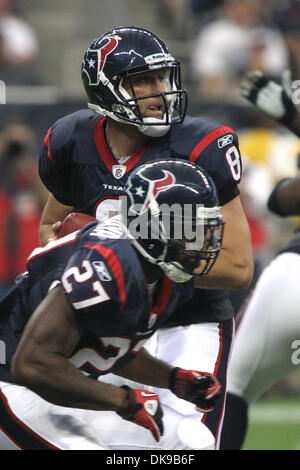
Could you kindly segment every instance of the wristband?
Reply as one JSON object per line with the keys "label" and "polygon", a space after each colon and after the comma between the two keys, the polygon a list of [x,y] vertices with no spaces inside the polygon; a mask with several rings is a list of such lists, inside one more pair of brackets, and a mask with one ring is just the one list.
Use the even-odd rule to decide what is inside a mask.
{"label": "wristband", "polygon": [[175,388],[175,382],[177,373],[180,368],[179,367],[175,367],[171,370],[169,380],[169,388],[174,394]]}
{"label": "wristband", "polygon": [[139,406],[136,401],[134,392],[131,388],[125,385],[122,385],[124,386],[119,387],[124,389],[127,391],[127,395],[128,403],[127,407],[123,410],[118,411],[117,414],[124,419],[133,419],[136,412],[142,405]]}

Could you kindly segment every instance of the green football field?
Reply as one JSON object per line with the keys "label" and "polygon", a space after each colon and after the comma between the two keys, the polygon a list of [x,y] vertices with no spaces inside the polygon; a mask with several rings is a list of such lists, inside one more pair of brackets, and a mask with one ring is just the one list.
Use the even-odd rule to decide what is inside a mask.
{"label": "green football field", "polygon": [[268,399],[262,400],[252,405],[250,409],[248,433],[242,450],[300,450],[300,395],[298,400],[294,399]]}

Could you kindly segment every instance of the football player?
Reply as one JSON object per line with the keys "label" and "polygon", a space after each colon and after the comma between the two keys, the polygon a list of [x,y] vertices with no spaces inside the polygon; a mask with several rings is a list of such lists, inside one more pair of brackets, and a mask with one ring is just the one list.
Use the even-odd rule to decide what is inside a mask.
{"label": "football player", "polygon": [[[297,358],[293,361],[293,354],[297,356],[297,348],[300,332],[299,306],[300,302],[299,280],[300,264],[300,233],[298,228],[289,241],[261,274],[253,293],[242,308],[241,316],[228,372],[228,394],[220,449],[231,450],[242,448],[247,431],[249,406],[258,399],[276,382],[295,370],[299,363]],[[260,71],[252,71],[247,74],[248,80],[241,84],[241,93],[265,115],[284,125],[300,137],[300,115],[291,98],[291,85],[288,71],[283,74],[282,84],[277,83],[267,77]],[[268,208],[274,213],[280,216],[300,215],[300,178],[297,176],[292,178],[284,178],[276,184],[268,199]]]}
{"label": "football player", "polygon": [[[82,79],[89,100],[88,108],[64,117],[52,125],[46,135],[39,159],[40,177],[51,193],[42,216],[40,230],[41,243],[46,243],[55,236],[62,219],[71,211],[84,212],[103,220],[119,211],[119,198],[124,192],[124,186],[128,177],[138,164],[164,157],[172,159],[178,155],[205,168],[215,181],[219,195],[226,226],[221,254],[210,273],[201,280],[202,289],[197,290],[193,299],[178,308],[159,333],[157,353],[160,358],[183,366],[187,363],[199,364],[208,372],[216,374],[222,385],[223,397],[209,416],[204,414],[202,418],[216,437],[216,447],[222,423],[226,385],[226,371],[234,330],[234,312],[227,293],[224,289],[246,290],[252,278],[253,266],[251,243],[249,229],[240,200],[238,185],[240,181],[242,168],[237,136],[231,128],[206,119],[186,116],[187,92],[182,88],[180,63],[171,54],[164,42],[152,32],[136,27],[119,27],[109,31],[94,40],[84,55],[82,66]],[[192,409],[167,393],[161,399],[179,413],[190,414]]]}
{"label": "football player", "polygon": [[[208,273],[216,260],[221,247],[223,228],[222,215],[213,181],[203,170],[194,164],[178,159],[171,162],[159,160],[139,167],[130,175],[126,192],[125,211],[103,223],[91,222],[83,228],[33,251],[28,260],[27,269],[16,281],[15,285],[0,304],[0,341],[6,345],[6,360],[0,364],[0,428],[8,440],[20,449],[35,450],[57,449],[66,450],[119,448],[120,440],[126,448],[136,445],[130,434],[140,433],[147,444],[146,449],[187,448],[177,431],[181,417],[167,410],[168,423],[163,437],[162,411],[157,393],[144,387],[132,389],[122,378],[120,387],[101,381],[102,376],[111,372],[147,385],[169,389],[181,399],[188,401],[206,414],[213,409],[219,394],[220,384],[212,374],[171,366],[149,355],[142,346],[168,318],[179,301],[191,296],[198,278]],[[183,210],[167,218],[168,209],[175,205]],[[110,411],[115,423],[111,429],[111,417],[103,417],[101,411]],[[192,226],[194,232],[188,236],[187,227]],[[192,445],[202,448],[199,439]],[[175,231],[180,227],[184,230],[181,234]],[[137,223],[142,230],[136,231]]]}

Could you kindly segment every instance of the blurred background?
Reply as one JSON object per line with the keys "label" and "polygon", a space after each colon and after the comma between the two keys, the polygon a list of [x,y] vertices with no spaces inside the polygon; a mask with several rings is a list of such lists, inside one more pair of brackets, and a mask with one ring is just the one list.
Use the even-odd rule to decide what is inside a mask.
{"label": "blurred background", "polygon": [[[275,183],[283,177],[295,175],[299,170],[300,141],[288,131],[262,115],[240,97],[238,85],[245,72],[254,69],[260,69],[279,82],[284,69],[291,69],[293,80],[300,80],[300,0],[62,0],[0,0],[0,79],[5,84],[6,104],[0,104],[0,296],[6,291],[15,275],[24,270],[26,257],[38,243],[38,228],[40,215],[48,195],[38,178],[37,163],[39,148],[48,129],[58,118],[87,106],[80,75],[81,62],[85,51],[93,39],[110,28],[123,25],[134,25],[147,28],[158,34],[167,43],[172,54],[182,62],[184,85],[189,95],[189,114],[196,116],[207,116],[232,127],[238,133],[243,157],[243,180],[241,186],[242,199],[251,229],[257,276],[287,240],[299,222],[297,218],[282,219],[269,213],[266,208],[266,201]],[[273,387],[265,398],[299,397],[300,385],[300,373],[295,369],[295,374]],[[238,310],[245,296],[238,294],[233,295],[233,302]]]}

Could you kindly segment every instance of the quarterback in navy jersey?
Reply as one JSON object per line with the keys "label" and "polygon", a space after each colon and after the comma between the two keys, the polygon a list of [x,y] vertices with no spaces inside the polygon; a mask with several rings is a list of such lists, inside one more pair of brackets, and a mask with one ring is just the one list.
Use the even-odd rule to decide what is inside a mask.
{"label": "quarterback in navy jersey", "polygon": [[[215,181],[226,226],[223,239],[223,248],[217,261],[209,273],[201,278],[201,282],[192,299],[178,307],[159,333],[159,341],[161,345],[171,326],[173,333],[187,327],[190,335],[192,330],[198,330],[195,340],[207,334],[207,328],[214,329],[214,338],[212,350],[194,352],[196,356],[211,357],[204,365],[209,371],[217,374],[222,383],[225,399],[227,366],[234,330],[234,313],[227,290],[243,290],[248,288],[253,272],[253,262],[250,232],[240,199],[238,185],[240,181],[242,168],[237,136],[232,129],[207,119],[186,116],[187,102],[187,92],[182,88],[180,63],[172,56],[164,42],[152,32],[133,26],[113,29],[96,38],[85,53],[82,66],[82,79],[89,101],[87,110],[82,110],[58,120],[48,131],[39,157],[39,174],[50,194],[41,218],[40,231],[41,245],[56,237],[56,232],[65,216],[72,211],[84,211],[102,221],[119,211],[119,198],[124,192],[124,186],[128,177],[137,165],[154,159],[179,157],[203,167]],[[225,401],[213,413],[211,429],[216,436],[220,432]],[[171,344],[166,348],[158,348],[162,356],[174,350],[174,357],[169,360],[176,364],[178,348]],[[184,351],[193,351],[191,339]],[[178,339],[173,335],[174,341],[178,343]]]}
{"label": "quarterback in navy jersey", "polygon": [[[77,212],[83,212],[94,216],[101,221],[119,212],[119,197],[123,194],[128,175],[139,165],[157,158],[170,157],[175,159],[178,155],[198,164],[207,170],[216,183],[222,206],[236,198],[239,194],[238,184],[241,176],[241,166],[237,136],[230,128],[220,126],[206,119],[187,117],[183,123],[172,127],[166,136],[149,140],[148,145],[140,149],[123,164],[119,164],[109,148],[105,135],[106,119],[89,110],[82,110],[63,118],[54,124],[48,132],[41,150],[39,162],[40,177],[48,189],[62,205],[72,208]],[[198,301],[189,303],[189,315],[183,318],[179,310],[173,318],[172,324],[188,324],[200,321],[213,321],[228,320],[235,314],[229,301],[228,292],[209,289],[197,292]],[[201,318],[199,318],[199,304],[201,304]]]}
{"label": "quarterback in navy jersey", "polygon": [[[218,398],[220,389],[219,381],[210,373],[174,367],[149,355],[143,346],[168,317],[180,301],[191,296],[198,277],[207,274],[216,260],[222,244],[223,222],[215,186],[210,177],[199,167],[177,158],[176,161],[160,160],[139,167],[130,176],[126,191],[125,219],[119,214],[102,223],[92,221],[81,230],[73,232],[34,250],[28,259],[27,270],[16,281],[15,285],[0,304],[0,341],[6,345],[6,356],[0,367],[0,447],[2,433],[12,442],[25,449],[76,449],[80,440],[80,448],[102,450],[110,447],[104,443],[110,425],[98,414],[96,420],[103,429],[95,442],[93,426],[88,423],[96,417],[88,411],[109,411],[130,422],[143,427],[149,430],[150,447],[156,448],[154,439],[159,443],[164,430],[161,405],[156,391],[145,389],[144,383],[153,387],[167,387],[181,399],[187,400],[203,412],[211,412]],[[190,206],[189,219],[194,227],[203,229],[200,244],[196,234],[192,239],[193,249],[186,247],[185,238],[168,235],[168,226],[171,234],[176,220],[172,219],[170,228],[164,217],[165,206],[176,204]],[[127,385],[116,386],[101,381],[101,377],[111,372],[138,382],[142,388],[133,388]],[[186,444],[178,438],[170,423],[167,427],[167,439],[160,445],[185,448]],[[135,234],[135,223],[142,220],[152,237]],[[128,434],[120,436],[121,441],[130,447]],[[79,410],[84,410],[86,426],[78,425],[83,416]],[[186,224],[183,213],[176,219],[182,225]],[[65,425],[57,419],[57,415],[64,417]],[[115,422],[113,429],[114,435],[119,424]],[[36,416],[42,421],[39,425],[36,421]]]}
{"label": "quarterback in navy jersey", "polygon": [[136,152],[125,162],[120,164],[111,152],[105,136],[106,119],[90,110],[81,110],[65,117],[56,122],[49,130],[44,140],[39,159],[39,173],[42,181],[59,202],[67,206],[73,206],[77,212],[84,212],[102,219],[107,202],[102,202],[116,199],[123,193],[125,184],[129,174],[137,166],[157,158],[179,157],[198,164],[207,170],[214,180],[219,192],[221,205],[225,204],[239,194],[238,184],[241,177],[241,162],[238,147],[238,138],[231,128],[222,126],[205,118],[198,118],[186,117],[184,123],[172,127],[166,136],[149,140],[147,144]]}

